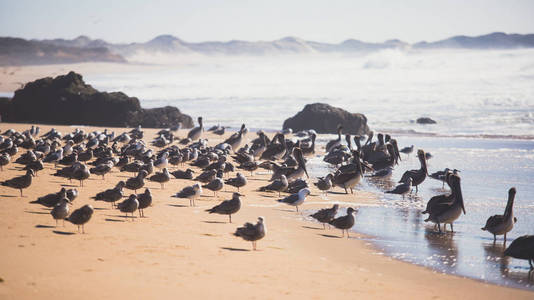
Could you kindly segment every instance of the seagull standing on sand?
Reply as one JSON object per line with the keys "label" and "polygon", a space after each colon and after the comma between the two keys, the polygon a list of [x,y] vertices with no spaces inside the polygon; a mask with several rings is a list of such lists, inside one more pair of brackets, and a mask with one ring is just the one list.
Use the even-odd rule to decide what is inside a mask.
{"label": "seagull standing on sand", "polygon": [[217,205],[210,209],[205,210],[210,213],[215,213],[219,214],[228,215],[229,217],[229,223],[232,223],[231,215],[234,214],[240,210],[241,206],[241,201],[240,196],[244,196],[242,194],[236,193],[234,192],[231,200],[226,200]]}
{"label": "seagull standing on sand", "polygon": [[119,200],[123,197],[123,189],[125,186],[125,182],[123,181],[119,181],[115,187],[111,189],[108,189],[104,191],[97,194],[95,195],[97,196],[91,197],[96,201],[103,201],[111,203],[113,209],[114,207],[114,203]]}
{"label": "seagull standing on sand", "polygon": [[66,217],[67,217],[69,212],[69,208],[68,204],[70,204],[70,200],[66,198],[62,198],[58,204],[52,209],[50,213],[55,220],[56,222],[56,226],[57,228],[58,220],[63,220],[63,227],[64,225],[64,221]]}
{"label": "seagull standing on sand", "polygon": [[225,183],[229,185],[233,186],[237,188],[239,193],[239,189],[247,184],[247,180],[245,176],[242,173],[238,172],[234,178],[227,179]]}
{"label": "seagull standing on sand", "polygon": [[287,190],[289,184],[287,179],[285,175],[282,174],[279,179],[275,180],[271,184],[264,186],[259,189],[259,191],[277,191],[279,194],[279,198],[281,193],[282,192]]}
{"label": "seagull standing on sand", "polygon": [[266,232],[266,228],[265,223],[263,217],[258,217],[258,221],[255,225],[250,223],[245,223],[243,227],[236,228],[234,235],[242,238],[247,241],[251,241],[253,246],[253,250],[256,250],[256,246],[257,240],[261,239],[265,236]]}
{"label": "seagull standing on sand", "polygon": [[126,214],[126,218],[128,218],[128,213],[132,213],[132,221],[134,217],[134,212],[138,209],[139,205],[139,200],[138,202],[137,197],[135,194],[131,194],[128,199],[120,203],[118,203],[117,207],[120,211],[125,213]]}
{"label": "seagull standing on sand", "polygon": [[158,172],[150,177],[149,176],[148,180],[156,182],[158,182],[161,184],[161,188],[164,189],[164,184],[169,181],[170,181],[170,175],[167,169],[168,168],[163,168],[163,170],[162,172]]}
{"label": "seagull standing on sand", "polygon": [[224,182],[221,178],[217,177],[207,184],[203,185],[203,187],[214,192],[214,198],[216,195],[216,193],[224,188]]}
{"label": "seagull standing on sand", "polygon": [[82,228],[82,233],[85,233],[84,228],[84,224],[86,224],[91,218],[94,211],[93,207],[90,205],[84,205],[84,206],[78,209],[74,210],[71,214],[66,220],[67,220],[73,224],[78,226],[78,233],[81,225]]}
{"label": "seagull standing on sand", "polygon": [[140,216],[141,217],[145,217],[144,214],[144,209],[152,205],[152,197],[151,192],[149,188],[146,188],[145,192],[141,194],[137,194],[137,199],[139,203],[138,209]]}
{"label": "seagull standing on sand", "polygon": [[1,182],[1,185],[20,190],[20,194],[23,198],[23,194],[22,190],[29,187],[31,185],[32,181],[32,177],[36,175],[35,174],[34,171],[30,169],[31,170],[27,170],[25,175],[17,177]]}
{"label": "seagull standing on sand", "polygon": [[307,188],[302,188],[299,192],[286,197],[282,199],[276,200],[279,202],[288,204],[296,207],[296,211],[298,212],[298,206],[302,204],[305,200],[308,195],[310,195],[311,191]]}
{"label": "seagull standing on sand", "polygon": [[411,191],[412,187],[412,178],[410,177],[408,178],[407,178],[406,182],[404,182],[395,187],[395,189],[390,191],[386,191],[385,193],[398,194],[402,195],[402,196],[404,200],[405,195]]}
{"label": "seagull standing on sand", "polygon": [[126,188],[134,190],[136,193],[136,191],[144,186],[144,179],[148,174],[148,172],[144,170],[141,170],[136,177],[130,178],[126,181],[126,185],[125,186]]}
{"label": "seagull standing on sand", "polygon": [[190,206],[195,206],[195,202],[194,204],[195,199],[199,197],[200,196],[202,192],[202,188],[200,184],[198,183],[193,184],[195,185],[184,187],[181,191],[177,193],[174,197],[180,198],[184,198],[189,199],[190,203]]}
{"label": "seagull standing on sand", "polygon": [[323,229],[325,229],[325,223],[330,223],[335,217],[337,213],[339,206],[338,204],[334,204],[333,207],[329,208],[322,209],[311,215],[309,216],[311,217],[322,223],[323,223]]}
{"label": "seagull standing on sand", "polygon": [[342,230],[342,237],[344,237],[344,233],[346,229],[347,232],[347,238],[349,238],[349,232],[348,230],[352,228],[355,222],[354,212],[356,212],[356,210],[351,207],[350,207],[348,208],[347,209],[347,215],[336,218],[331,221],[330,224],[337,228]]}

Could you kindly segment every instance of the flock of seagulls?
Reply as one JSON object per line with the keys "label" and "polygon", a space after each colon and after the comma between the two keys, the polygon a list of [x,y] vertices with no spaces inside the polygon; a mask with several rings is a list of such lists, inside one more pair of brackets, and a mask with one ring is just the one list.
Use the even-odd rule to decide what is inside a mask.
{"label": "flock of seagulls", "polygon": [[[9,129],[0,136],[0,167],[7,166],[18,152],[19,147],[27,150],[13,162],[24,166],[25,174],[2,182],[1,185],[19,190],[22,198],[24,190],[31,186],[33,179],[47,164],[56,171],[53,175],[79,181],[80,188],[91,175],[101,176],[102,180],[106,180],[105,175],[115,170],[132,173],[132,177],[117,182],[115,187],[97,193],[91,199],[110,203],[112,209],[117,209],[129,219],[135,220],[134,213],[144,218],[144,211],[154,203],[150,189],[145,186],[147,181],[159,183],[162,191],[172,178],[193,181],[171,197],[188,200],[191,207],[206,189],[216,197],[218,192],[230,186],[236,189],[231,198],[205,211],[209,213],[227,215],[231,224],[232,218],[243,206],[240,189],[248,184],[247,177],[238,169],[250,172],[251,177],[258,168],[272,173],[269,184],[258,188],[262,192],[273,192],[278,194],[278,202],[294,206],[297,212],[306,199],[312,192],[307,180],[309,176],[305,157],[317,155],[316,142],[317,134],[313,130],[297,132],[290,138],[285,137],[292,132],[279,132],[271,139],[262,131],[249,143],[244,143],[248,130],[245,125],[221,143],[211,147],[203,137],[203,119],[198,117],[199,126],[190,130],[185,139],[178,139],[175,135],[178,128],[162,129],[150,143],[151,147],[143,140],[144,134],[140,126],[117,136],[106,130],[87,133],[79,129],[65,135],[54,129],[39,136],[39,128],[34,126],[22,133]],[[340,188],[347,194],[354,193],[354,189],[363,178],[384,178],[392,175],[392,171],[402,159],[400,153],[408,155],[414,151],[414,145],[399,150],[396,140],[387,134],[378,134],[375,142],[372,131],[367,137],[346,135],[343,143],[343,126],[338,126],[338,137],[326,144],[323,161],[329,165],[331,171],[312,184],[326,196],[331,189]],[[453,232],[453,224],[465,211],[459,170],[451,169],[429,174],[426,161],[431,156],[420,148],[417,152],[420,168],[406,171],[394,189],[384,192],[404,196],[418,191],[418,187],[429,177],[441,181],[449,186],[450,193],[435,196],[430,199],[423,214],[429,214],[425,221],[434,223],[440,233],[448,225]],[[89,222],[95,210],[90,204],[71,211],[70,207],[78,195],[78,190],[61,188],[59,192],[45,195],[32,202],[50,208],[53,220],[72,223],[84,232],[84,225]],[[342,238],[354,225],[357,208],[347,207],[345,215],[338,216],[339,205],[335,203],[332,207],[321,209],[309,216],[321,223],[342,230]],[[513,216],[513,205],[516,189],[511,187],[507,206],[504,214],[490,217],[482,229],[494,235],[494,241],[498,235],[503,235],[506,244],[506,234],[512,230],[517,219]],[[528,259],[531,266],[534,258],[534,236],[523,236],[513,241],[503,254],[522,259]],[[259,216],[256,223],[247,223],[235,230],[234,235],[251,242],[256,251],[256,242],[266,235],[265,218]],[[207,130],[222,135],[225,131],[225,127],[215,126]],[[182,168],[186,164],[202,170],[197,176],[192,168]],[[144,193],[136,193],[144,188]],[[169,168],[176,169],[170,173]],[[125,189],[132,191],[126,194]]]}

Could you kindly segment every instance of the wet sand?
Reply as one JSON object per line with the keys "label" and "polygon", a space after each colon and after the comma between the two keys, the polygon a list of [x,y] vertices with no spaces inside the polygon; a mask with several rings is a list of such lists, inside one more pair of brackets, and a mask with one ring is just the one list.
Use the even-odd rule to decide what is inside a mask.
{"label": "wet sand", "polygon": [[[108,203],[93,201],[90,197],[132,175],[115,170],[104,179],[94,175],[81,187],[62,178],[51,176],[53,165],[46,164],[45,170],[41,171],[21,198],[18,190],[0,186],[0,237],[2,253],[0,257],[0,299],[56,299],[76,297],[82,299],[108,298],[121,299],[156,298],[160,299],[175,298],[306,298],[323,299],[327,298],[446,299],[468,298],[473,299],[492,298],[531,299],[534,294],[528,291],[491,285],[473,280],[438,273],[425,268],[394,260],[377,253],[361,235],[355,234],[350,239],[340,238],[341,230],[323,230],[320,224],[307,221],[293,207],[276,203],[277,194],[257,192],[258,187],[267,184],[268,174],[260,172],[252,177],[244,171],[250,183],[240,191],[246,195],[242,209],[232,217],[233,223],[229,225],[227,216],[209,214],[203,211],[230,197],[235,188],[229,186],[215,198],[210,191],[205,190],[196,207],[188,207],[189,201],[169,197],[192,181],[171,179],[163,191],[158,183],[149,182],[145,185],[153,191],[153,206],[145,210],[146,217],[127,221],[118,210],[111,210]],[[91,221],[85,226],[86,234],[78,234],[75,226],[69,223],[56,228],[48,209],[28,202],[49,193],[58,191],[61,186],[76,186],[80,194],[74,202],[73,209],[90,202],[96,209]],[[319,191],[312,186],[312,194],[301,208],[307,210],[329,206],[334,202],[341,202],[343,207],[373,204],[376,200],[373,194],[359,191],[354,195],[330,194],[327,201],[319,196]],[[235,228],[246,222],[255,222],[258,216],[264,216],[267,229],[267,236],[258,242],[258,251],[251,251],[251,243],[231,235]],[[11,163],[0,174],[1,181],[23,174],[19,165]],[[13,127],[21,132],[31,125],[0,123],[0,131]],[[145,141],[150,141],[157,130],[145,129]],[[54,126],[64,134],[75,129],[67,126]],[[212,145],[223,138],[206,135]],[[51,126],[41,126],[41,132],[47,132]],[[187,131],[181,130],[178,135],[184,137]],[[126,129],[114,129],[118,134]],[[86,132],[96,128],[84,127]],[[13,161],[25,150],[21,149]]]}

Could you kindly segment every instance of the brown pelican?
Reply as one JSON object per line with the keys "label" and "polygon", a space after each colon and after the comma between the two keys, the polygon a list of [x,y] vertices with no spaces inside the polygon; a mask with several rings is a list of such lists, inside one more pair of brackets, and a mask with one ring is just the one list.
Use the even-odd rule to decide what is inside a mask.
{"label": "brown pelican", "polygon": [[[260,159],[265,160],[271,160],[273,161],[281,158],[285,155],[287,148],[287,147],[284,134],[278,134],[273,138],[273,142],[267,146],[267,149],[261,154]],[[279,141],[279,143],[274,143],[274,139]]]}
{"label": "brown pelican", "polygon": [[188,134],[188,138],[193,141],[198,140],[200,137],[203,130],[203,126],[202,117],[198,117],[198,120],[199,126],[194,128],[190,130]]}
{"label": "brown pelican", "polygon": [[297,162],[297,167],[283,167],[275,163],[272,163],[273,173],[271,177],[270,181],[275,181],[273,180],[279,179],[282,174],[286,176],[287,180],[290,182],[300,178],[305,175],[309,178],[308,171],[307,173],[306,164],[302,152],[300,148],[294,148],[294,155]]}
{"label": "brown pelican", "polygon": [[534,269],[533,263],[534,257],[534,235],[525,235],[515,239],[510,245],[504,252],[504,256],[510,256],[514,258],[521,259],[529,260],[530,270],[531,273]]}
{"label": "brown pelican", "polygon": [[215,206],[210,209],[205,210],[210,213],[215,213],[219,214],[228,215],[229,217],[229,223],[232,223],[231,215],[234,214],[240,210],[241,206],[241,201],[240,197],[245,195],[237,193],[234,192],[231,200],[226,200]]}
{"label": "brown pelican", "polygon": [[353,163],[356,165],[352,172],[348,173],[343,173],[338,170],[334,175],[333,181],[333,185],[344,188],[346,193],[348,194],[347,189],[350,189],[353,194],[353,189],[360,181],[363,175],[363,171],[358,152],[354,150],[353,155]]}
{"label": "brown pelican", "polygon": [[316,137],[317,137],[315,133],[312,133],[310,139],[311,137],[311,144],[309,147],[305,147],[301,146],[301,148],[303,155],[308,156],[306,155],[311,155],[315,154],[315,145]]}
{"label": "brown pelican", "polygon": [[238,133],[236,133],[234,134],[224,141],[224,143],[226,143],[230,145],[233,151],[237,151],[235,150],[238,149],[241,144],[243,140],[243,136],[245,129],[245,124],[242,124],[241,128]]}
{"label": "brown pelican", "polygon": [[373,169],[375,170],[379,170],[388,168],[392,168],[397,162],[397,159],[394,147],[392,144],[387,144],[386,147],[387,151],[389,155],[380,160],[375,161],[372,165]]}
{"label": "brown pelican", "polygon": [[335,217],[337,213],[339,206],[338,204],[334,204],[333,207],[329,208],[322,209],[311,215],[309,216],[311,217],[322,223],[323,223],[323,229],[325,229],[325,223],[330,223]]}
{"label": "brown pelican", "polygon": [[298,212],[298,206],[302,204],[305,200],[308,195],[310,195],[311,191],[307,188],[302,188],[298,193],[292,194],[282,199],[276,200],[279,202],[288,204],[296,207],[296,211]]}
{"label": "brown pelican", "polygon": [[35,174],[33,170],[27,170],[25,175],[17,177],[1,182],[1,185],[20,190],[21,197],[23,197],[23,193],[22,190],[30,186],[32,182],[32,177],[36,175]]}
{"label": "brown pelican", "polygon": [[265,236],[266,232],[266,228],[263,217],[258,217],[258,221],[256,225],[249,223],[247,223],[242,227],[237,228],[234,234],[235,236],[240,237],[247,241],[251,241],[253,246],[253,250],[256,250],[256,244],[257,240],[261,239]]}
{"label": "brown pelican", "polygon": [[346,229],[347,232],[347,238],[349,238],[349,232],[348,230],[352,228],[355,222],[354,212],[356,212],[356,210],[351,207],[347,208],[347,215],[336,218],[330,221],[329,224],[330,224],[337,228],[342,230],[342,237],[344,237],[344,233]]}
{"label": "brown pelican", "polygon": [[340,125],[339,124],[337,128],[338,138],[334,140],[330,140],[326,145],[326,152],[330,152],[333,148],[341,144],[341,133],[343,129],[344,128]]}
{"label": "brown pelican", "polygon": [[412,178],[412,185],[416,187],[416,193],[418,190],[418,185],[419,185],[425,180],[428,173],[426,161],[425,153],[423,150],[419,149],[417,153],[421,165],[420,169],[416,170],[409,170],[404,173],[401,178],[399,182],[399,183],[404,182],[409,178]]}
{"label": "brown pelican", "polygon": [[485,226],[481,229],[489,232],[494,235],[494,243],[496,240],[496,235],[504,235],[504,242],[506,245],[506,236],[507,232],[511,231],[517,219],[513,215],[513,205],[516,192],[516,188],[510,188],[508,192],[508,201],[503,215],[495,215],[490,217],[487,221]]}
{"label": "brown pelican", "polygon": [[444,230],[446,230],[446,224],[450,224],[452,233],[453,231],[453,222],[458,219],[462,212],[465,214],[464,202],[460,183],[460,177],[457,175],[451,175],[450,177],[452,192],[451,196],[452,196],[451,202],[443,203],[437,202],[429,208],[429,217],[424,222],[430,221],[438,224],[438,229],[441,233],[441,228],[440,224],[443,223],[444,225]]}
{"label": "brown pelican", "polygon": [[279,179],[278,179],[274,181],[270,184],[262,187],[260,187],[259,191],[278,191],[280,197],[280,193],[284,191],[288,188],[288,181],[285,175],[282,174]]}

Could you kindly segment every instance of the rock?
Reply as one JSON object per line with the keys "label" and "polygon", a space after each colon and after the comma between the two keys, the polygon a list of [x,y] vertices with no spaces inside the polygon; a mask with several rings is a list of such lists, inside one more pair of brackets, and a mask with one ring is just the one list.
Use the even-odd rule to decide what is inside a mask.
{"label": "rock", "polygon": [[144,127],[161,128],[171,126],[181,122],[183,128],[190,128],[194,125],[191,117],[181,113],[176,107],[170,107],[147,109],[141,108],[139,100],[134,97],[129,97],[121,92],[100,92],[89,85],[85,84],[81,75],[71,71],[70,73],[54,78],[49,77],[37,80],[26,84],[23,88],[16,91],[8,106],[7,113],[2,115],[4,122],[19,122],[72,125],[87,125],[125,127],[134,127],[140,125]]}
{"label": "rock", "polygon": [[434,120],[428,117],[420,117],[422,118],[418,118],[416,121],[417,124],[434,124],[438,123]]}
{"label": "rock", "polygon": [[337,128],[340,124],[344,127],[343,132],[346,133],[361,135],[369,133],[369,129],[365,115],[358,113],[351,113],[340,108],[335,107],[322,103],[307,104],[303,110],[298,113],[294,116],[286,120],[283,125],[283,129],[291,128],[295,132],[306,130],[313,129],[318,133],[337,133]]}
{"label": "rock", "polygon": [[10,101],[12,99],[5,97],[0,97],[0,122],[6,118],[8,109],[9,109]]}

